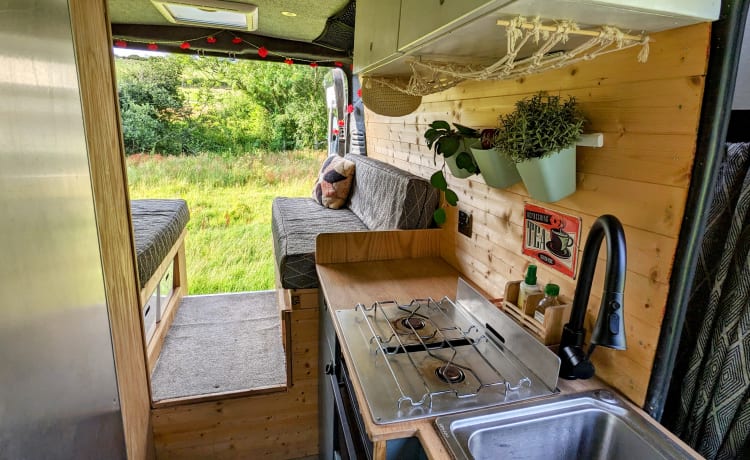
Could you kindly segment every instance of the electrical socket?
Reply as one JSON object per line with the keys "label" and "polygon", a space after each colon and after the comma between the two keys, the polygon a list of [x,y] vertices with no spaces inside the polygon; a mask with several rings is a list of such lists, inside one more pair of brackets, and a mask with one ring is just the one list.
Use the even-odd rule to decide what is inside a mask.
{"label": "electrical socket", "polygon": [[458,232],[470,238],[471,238],[472,234],[472,214],[465,211],[459,210],[458,215]]}

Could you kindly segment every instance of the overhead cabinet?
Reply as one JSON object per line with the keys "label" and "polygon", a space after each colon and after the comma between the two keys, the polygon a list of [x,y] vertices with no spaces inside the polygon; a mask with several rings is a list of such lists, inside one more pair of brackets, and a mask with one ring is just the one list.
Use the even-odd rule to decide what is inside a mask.
{"label": "overhead cabinet", "polygon": [[[523,16],[529,18],[538,17],[549,20],[574,20],[583,28],[613,24],[625,32],[654,32],[717,19],[720,11],[721,0],[467,0],[358,0],[355,36],[354,73],[373,75],[410,75],[409,59],[428,59],[483,63],[493,62],[504,55],[506,50],[505,31],[497,24],[497,20]],[[572,40],[569,46],[577,46],[577,42]]]}
{"label": "overhead cabinet", "polygon": [[398,50],[403,52],[420,45],[434,36],[446,33],[483,13],[487,13],[505,4],[512,3],[508,0],[497,1],[477,0],[402,0],[401,5],[401,20],[399,25]]}
{"label": "overhead cabinet", "polygon": [[356,16],[355,41],[354,48],[355,64],[354,72],[358,73],[385,63],[390,62],[399,57],[397,50],[399,31],[400,5],[402,0],[358,0],[356,7]]}

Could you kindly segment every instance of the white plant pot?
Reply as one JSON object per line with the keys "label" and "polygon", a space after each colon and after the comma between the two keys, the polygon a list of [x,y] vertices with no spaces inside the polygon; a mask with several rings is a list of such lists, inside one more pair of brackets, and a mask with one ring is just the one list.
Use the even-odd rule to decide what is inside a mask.
{"label": "white plant pot", "polygon": [[497,188],[506,188],[522,180],[519,174],[515,164],[511,161],[502,153],[494,149],[480,149],[472,147],[471,150],[475,160],[487,185]]}
{"label": "white plant pot", "polygon": [[547,202],[556,202],[576,192],[576,149],[575,145],[543,158],[535,158],[516,164],[518,171],[531,197],[537,200]]}

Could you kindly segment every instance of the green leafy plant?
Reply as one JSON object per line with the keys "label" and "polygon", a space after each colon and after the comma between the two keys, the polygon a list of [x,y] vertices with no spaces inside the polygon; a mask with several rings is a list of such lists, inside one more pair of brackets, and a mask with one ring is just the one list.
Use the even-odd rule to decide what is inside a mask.
{"label": "green leafy plant", "polygon": [[[448,122],[441,120],[436,120],[429,125],[429,129],[424,134],[428,148],[434,151],[434,162],[437,163],[437,156],[442,155],[444,159],[442,167],[431,176],[430,181],[432,186],[443,192],[447,203],[452,206],[457,206],[458,196],[454,191],[448,188],[447,181],[444,174],[445,164],[445,159],[456,155],[455,162],[458,167],[474,174],[479,174],[479,169],[472,155],[465,150],[471,142],[461,142],[467,140],[479,139],[481,135],[478,130],[454,123],[455,130]],[[446,214],[445,209],[441,207],[434,212],[433,219],[438,224],[443,224],[446,220]]]}
{"label": "green leafy plant", "polygon": [[528,98],[517,101],[513,112],[500,117],[500,127],[496,133],[494,145],[496,149],[507,154],[512,161],[519,163],[534,158],[542,158],[574,144],[582,133],[585,120],[578,108],[574,96],[564,99],[560,96],[551,95],[541,92]]}

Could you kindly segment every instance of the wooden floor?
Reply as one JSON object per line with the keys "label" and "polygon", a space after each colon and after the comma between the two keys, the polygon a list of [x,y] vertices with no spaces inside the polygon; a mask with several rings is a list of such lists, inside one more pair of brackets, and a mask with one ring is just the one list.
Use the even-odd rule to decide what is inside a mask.
{"label": "wooden floor", "polygon": [[318,308],[292,310],[291,318],[293,382],[286,392],[258,395],[154,409],[152,413],[152,423],[158,459],[283,459],[316,458],[318,451],[318,393],[317,372]]}

